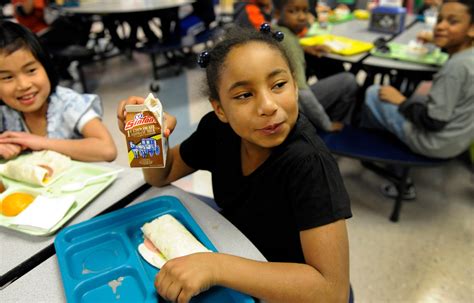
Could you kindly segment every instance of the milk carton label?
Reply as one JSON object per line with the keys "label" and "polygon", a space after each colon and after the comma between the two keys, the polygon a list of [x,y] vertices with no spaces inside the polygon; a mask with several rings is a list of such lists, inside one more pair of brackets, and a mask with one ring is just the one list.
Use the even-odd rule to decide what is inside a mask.
{"label": "milk carton label", "polygon": [[164,167],[166,163],[167,143],[163,133],[163,117],[162,106],[159,100],[151,94],[149,94],[143,105],[127,105],[125,108],[127,114],[124,128],[127,142],[128,156],[130,167]]}

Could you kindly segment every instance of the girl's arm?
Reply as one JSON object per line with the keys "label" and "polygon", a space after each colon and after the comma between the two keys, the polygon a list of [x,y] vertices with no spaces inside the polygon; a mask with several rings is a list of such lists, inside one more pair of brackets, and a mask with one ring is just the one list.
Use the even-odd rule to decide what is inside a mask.
{"label": "girl's arm", "polygon": [[188,302],[192,297],[214,285],[219,285],[235,289],[268,302],[336,302],[347,303],[349,293],[349,263],[348,240],[345,221],[341,220],[330,224],[301,232],[300,237],[307,264],[262,262],[255,261],[225,254],[213,253],[200,253],[170,260],[162,267],[155,280],[155,286],[160,295],[172,301],[183,302]]}
{"label": "girl's arm", "polygon": [[114,141],[104,124],[97,118],[95,118],[85,124],[82,130],[83,139],[54,139],[23,132],[5,132],[0,137],[0,143],[6,143],[17,144],[21,146],[25,149],[38,150],[52,150],[68,156],[75,160],[90,162],[97,161],[112,161],[116,158],[117,152]]}
{"label": "girl's arm", "polygon": [[166,162],[166,166],[163,168],[143,168],[143,172],[145,179],[145,181],[151,185],[159,187],[169,184],[179,179],[196,171],[196,170],[188,166],[182,159],[179,150],[179,145],[168,150]]}

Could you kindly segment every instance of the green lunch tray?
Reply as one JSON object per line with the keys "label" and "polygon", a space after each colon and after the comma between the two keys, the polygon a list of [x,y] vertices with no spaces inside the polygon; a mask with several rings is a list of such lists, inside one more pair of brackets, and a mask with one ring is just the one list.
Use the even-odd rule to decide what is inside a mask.
{"label": "green lunch tray", "polygon": [[346,22],[354,19],[354,14],[352,13],[350,13],[346,15],[345,16],[340,18],[335,14],[329,16],[328,21],[333,24],[338,24]]}
{"label": "green lunch tray", "polygon": [[441,52],[430,52],[424,55],[418,55],[409,53],[407,44],[403,44],[391,42],[386,45],[389,47],[390,51],[385,53],[380,51],[375,48],[371,49],[371,54],[375,56],[409,62],[429,65],[442,66],[446,62],[449,57],[447,53]]}
{"label": "green lunch tray", "polygon": [[326,28],[321,28],[317,22],[314,22],[308,30],[308,31],[305,36],[308,37],[315,36],[319,35],[330,34],[330,33],[332,29],[333,25],[329,24],[328,25]]}
{"label": "green lunch tray", "polygon": [[[0,194],[0,202],[8,195],[15,192],[23,192],[35,195],[42,195],[50,197],[62,196],[61,188],[63,185],[74,182],[84,180],[90,177],[112,171],[117,169],[109,167],[75,161],[72,161],[71,167],[67,170],[55,181],[48,186],[42,187],[24,183],[1,176],[3,184],[7,188],[4,192]],[[5,216],[0,213],[0,225],[13,230],[36,236],[48,236],[53,234],[82,209],[87,205],[116,179],[117,173],[111,176],[104,177],[103,181],[87,185],[82,189],[72,193],[67,193],[75,196],[75,201],[73,205],[61,220],[50,229],[46,230],[39,228],[22,228],[16,225],[9,223],[16,217],[11,217]]]}

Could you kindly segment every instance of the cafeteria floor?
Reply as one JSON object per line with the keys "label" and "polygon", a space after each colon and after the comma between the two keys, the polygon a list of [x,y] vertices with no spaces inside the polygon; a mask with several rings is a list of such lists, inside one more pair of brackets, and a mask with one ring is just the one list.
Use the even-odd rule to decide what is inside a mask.
{"label": "cafeteria floor", "polygon": [[[412,202],[404,203],[399,223],[393,223],[387,220],[392,208],[392,200],[386,198],[380,194],[379,187],[383,180],[361,166],[359,162],[345,158],[337,158],[352,203],[353,217],[347,222],[350,241],[351,280],[356,302],[369,303],[373,302],[446,303],[474,302],[474,176],[463,163],[456,161],[442,167],[429,169],[414,169],[412,176],[416,184],[418,198]],[[125,139],[116,127],[116,106],[119,101],[131,95],[144,96],[148,95],[151,78],[150,58],[141,54],[134,54],[132,60],[122,57],[113,58],[102,64],[96,64],[85,67],[88,83],[93,92],[101,96],[105,110],[104,120],[114,137],[119,153],[116,163],[127,166]],[[200,94],[203,73],[197,67],[189,69],[177,76],[165,76],[160,82],[161,91],[158,95],[166,110],[177,117],[178,125],[170,140],[171,146],[179,143],[195,129],[201,116],[211,109],[206,98]],[[198,172],[175,183],[180,188],[212,197],[210,176],[207,172]]]}

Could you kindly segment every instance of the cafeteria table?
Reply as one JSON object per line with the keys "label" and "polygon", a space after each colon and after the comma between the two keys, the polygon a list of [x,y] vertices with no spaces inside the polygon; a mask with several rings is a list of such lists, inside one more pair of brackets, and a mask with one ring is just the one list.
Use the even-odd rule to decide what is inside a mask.
{"label": "cafeteria table", "polygon": [[95,14],[99,15],[108,14],[123,14],[141,12],[153,11],[174,8],[193,3],[196,1],[194,0],[161,0],[157,1],[137,0],[89,0],[81,2],[79,6],[72,6],[60,7],[64,12],[76,14]]}
{"label": "cafeteria table", "polygon": [[[139,203],[161,195],[169,195],[177,197],[183,204],[203,231],[219,252],[235,255],[259,261],[267,261],[264,257],[250,241],[234,226],[215,210],[194,196],[172,185],[160,188],[152,187],[135,199],[129,206],[134,205]],[[65,297],[59,268],[56,255],[54,255],[14,282],[0,292],[0,302],[46,302],[50,303],[59,302],[65,302]]]}
{"label": "cafeteria table", "polygon": [[[6,288],[13,281],[36,266],[44,260],[54,254],[54,246],[53,248],[54,235],[48,236],[36,236],[24,233],[4,227],[0,227],[0,252],[1,256],[0,267],[0,289]],[[103,212],[123,207],[144,191],[150,187],[145,182],[141,170],[122,167],[112,163],[100,163],[99,165],[116,169],[122,168],[125,170],[118,174],[117,179],[83,209],[70,220],[65,226],[81,222],[91,218]]]}
{"label": "cafeteria table", "polygon": [[[393,39],[396,35],[372,31],[369,30],[369,20],[364,20],[354,19],[346,22],[332,25],[332,29],[328,32],[333,35],[346,37],[351,39],[358,40],[371,43],[379,38],[383,38],[387,41]],[[362,60],[368,56],[368,52],[364,52],[349,56],[345,56],[332,53],[326,54],[325,56],[331,59],[350,63],[354,64],[358,63]],[[416,21],[416,15],[407,15],[405,19],[405,29],[409,29]]]}
{"label": "cafeteria table", "polygon": [[[160,52],[154,48],[160,49],[162,43],[170,43],[181,39],[179,31],[182,14],[192,10],[191,6],[197,1],[193,0],[159,0],[154,1],[146,0],[90,0],[81,1],[80,5],[71,7],[60,7],[60,13],[66,16],[74,15],[101,21],[103,25],[102,30],[94,34],[98,37],[107,37],[105,44],[95,39],[93,48],[95,52],[92,60],[85,60],[78,65],[79,76],[83,74],[82,67],[92,62],[101,61],[120,55],[125,55],[131,59],[132,51],[141,50],[150,53],[153,67],[153,79],[157,79],[157,70],[163,66],[156,66],[155,57]],[[157,37],[150,24],[157,26],[161,32],[161,39]],[[146,43],[137,35],[139,27],[146,38]],[[85,89],[87,84],[82,75],[81,83]],[[152,90],[157,86],[154,80]],[[160,19],[159,26],[155,19]],[[173,51],[178,47],[173,47]]]}
{"label": "cafeteria table", "polygon": [[[432,73],[436,72],[439,68],[439,66],[434,66],[425,64],[421,64],[385,58],[374,56],[370,56],[364,59],[362,63],[367,66],[401,70],[419,72],[427,72]],[[390,41],[393,42],[403,44],[408,44],[412,40],[416,39],[417,34],[426,28],[424,22],[417,22],[407,30],[401,33]]]}
{"label": "cafeteria table", "polygon": [[[431,65],[419,63],[402,61],[389,58],[378,57],[374,55],[370,55],[362,60],[361,64],[368,75],[364,84],[364,88],[374,83],[375,76],[376,74],[389,75],[391,85],[402,91],[405,95],[409,95],[414,92],[416,88],[421,81],[426,81],[431,80],[433,75],[441,68],[437,65]],[[418,33],[426,28],[424,22],[417,22],[407,30],[401,33],[391,40],[391,42],[403,44],[408,44],[410,40],[416,39]],[[383,82],[382,77],[380,82]]]}

